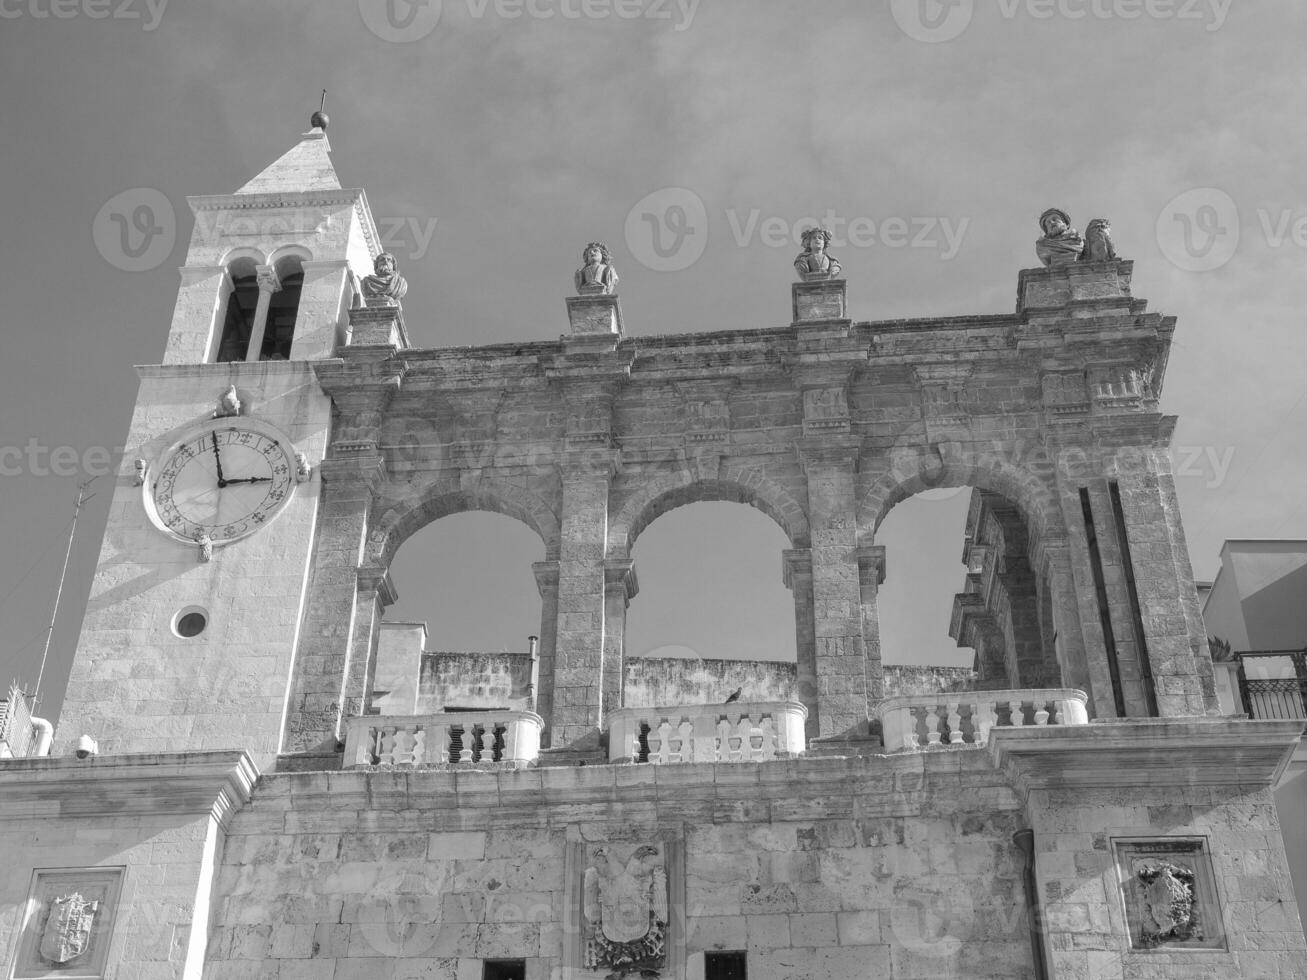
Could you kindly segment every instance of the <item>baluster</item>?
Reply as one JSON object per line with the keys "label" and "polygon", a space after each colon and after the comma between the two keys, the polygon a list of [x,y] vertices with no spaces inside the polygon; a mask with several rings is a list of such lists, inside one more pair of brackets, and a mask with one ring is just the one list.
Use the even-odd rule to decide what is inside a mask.
{"label": "baluster", "polygon": [[926,711],[925,719],[928,747],[933,747],[939,745],[942,735],[940,729],[940,720],[936,705],[932,705]]}
{"label": "baluster", "polygon": [[920,736],[918,730],[919,720],[916,707],[908,706],[901,709],[906,715],[906,724],[903,738],[904,748],[914,750],[920,747]]}
{"label": "baluster", "polygon": [[480,735],[480,744],[479,761],[484,762],[495,761],[494,744],[495,739],[494,724],[490,722],[482,731]]}
{"label": "baluster", "polygon": [[379,747],[377,757],[377,763],[381,765],[393,765],[395,743],[394,739],[395,731],[394,727],[385,727],[378,730],[378,741]]}
{"label": "baluster", "polygon": [[1023,702],[1019,700],[1013,700],[1008,702],[1010,713],[1010,722],[1013,727],[1021,727],[1025,724]]}
{"label": "baluster", "polygon": [[412,733],[400,727],[396,732],[394,738],[393,760],[395,765],[412,765],[414,758],[413,747],[415,742]]}
{"label": "baluster", "polygon": [[724,717],[718,720],[716,737],[714,747],[714,761],[731,761],[730,740],[731,726],[729,721]]}
{"label": "baluster", "polygon": [[414,733],[413,756],[413,761],[414,765],[421,765],[427,763],[426,732],[424,729],[419,729]]}
{"label": "baluster", "polygon": [[461,764],[471,763],[473,760],[473,747],[475,735],[473,730],[465,726],[458,727],[458,733],[460,737],[460,748],[458,762]]}
{"label": "baluster", "polygon": [[380,755],[382,748],[381,740],[382,738],[382,729],[370,726],[368,740],[368,751],[367,762],[374,765],[379,763]]}
{"label": "baluster", "polygon": [[434,726],[431,732],[430,740],[435,749],[434,757],[432,761],[437,764],[449,764],[450,729],[445,725]]}
{"label": "baluster", "polygon": [[961,721],[960,706],[959,702],[949,702],[946,707],[948,712],[947,717],[949,729],[949,740],[950,744],[959,744],[963,742],[964,738],[961,725]]}
{"label": "baluster", "polygon": [[760,734],[760,745],[757,758],[761,760],[771,760],[776,758],[777,742],[773,719],[769,716],[765,716],[761,721],[758,727]]}
{"label": "baluster", "polygon": [[679,739],[679,747],[676,762],[693,762],[694,752],[693,723],[687,719],[681,721],[677,728]]}
{"label": "baluster", "polygon": [[[658,726],[659,735],[656,761],[661,764],[667,764],[671,762],[673,757],[672,734],[672,727],[668,719],[663,719]],[[654,747],[651,740],[651,760],[654,756]]]}
{"label": "baluster", "polygon": [[745,715],[736,720],[731,741],[731,749],[730,760],[735,761],[746,761],[752,758],[750,740],[752,733],[752,726],[750,718]]}
{"label": "baluster", "polygon": [[972,717],[974,743],[978,745],[983,745],[987,743],[990,731],[997,723],[996,705],[994,701],[986,699],[978,702]]}
{"label": "baluster", "polygon": [[1034,721],[1036,726],[1045,726],[1049,723],[1050,713],[1047,709],[1047,702],[1035,702],[1033,706],[1037,709],[1034,712]]}

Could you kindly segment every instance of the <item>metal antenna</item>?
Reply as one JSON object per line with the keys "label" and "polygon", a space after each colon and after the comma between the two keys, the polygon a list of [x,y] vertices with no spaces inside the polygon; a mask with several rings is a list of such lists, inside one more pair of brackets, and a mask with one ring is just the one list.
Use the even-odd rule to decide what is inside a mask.
{"label": "metal antenna", "polygon": [[39,702],[39,692],[48,657],[70,559],[78,520],[83,505],[95,495],[86,493],[88,486],[99,477],[94,476],[78,485],[78,493],[74,513],[69,532],[65,556],[58,585],[37,680],[33,693],[33,711]]}

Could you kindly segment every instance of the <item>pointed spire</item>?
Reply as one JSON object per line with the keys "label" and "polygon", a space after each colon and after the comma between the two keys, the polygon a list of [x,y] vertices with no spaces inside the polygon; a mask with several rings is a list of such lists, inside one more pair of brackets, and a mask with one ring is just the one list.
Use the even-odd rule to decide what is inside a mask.
{"label": "pointed spire", "polygon": [[321,109],[312,116],[313,128],[302,135],[299,142],[259,174],[236,191],[237,194],[247,194],[325,190],[338,190],[342,188],[330,159],[330,146],[325,134],[326,116]]}

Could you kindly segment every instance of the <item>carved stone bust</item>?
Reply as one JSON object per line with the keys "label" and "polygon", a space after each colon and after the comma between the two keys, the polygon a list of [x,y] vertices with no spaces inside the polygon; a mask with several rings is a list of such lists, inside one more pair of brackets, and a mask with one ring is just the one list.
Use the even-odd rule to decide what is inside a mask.
{"label": "carved stone bust", "polygon": [[374,273],[363,278],[361,286],[366,306],[397,306],[407,291],[407,283],[403,276],[398,273],[395,257],[391,253],[383,252],[374,259]]}
{"label": "carved stone bust", "polygon": [[1110,222],[1104,218],[1094,218],[1088,223],[1085,234],[1085,249],[1081,257],[1082,261],[1092,261],[1096,262],[1113,260],[1117,257],[1112,240]]}
{"label": "carved stone bust", "polygon": [[794,266],[801,280],[807,281],[834,278],[838,276],[842,270],[840,262],[826,251],[832,237],[829,231],[819,228],[808,228],[802,234],[802,242],[804,249],[794,260]]}
{"label": "carved stone bust", "polygon": [[1043,236],[1037,240],[1035,247],[1037,255],[1045,267],[1056,267],[1073,263],[1079,260],[1085,246],[1084,240],[1071,225],[1069,214],[1057,208],[1049,208],[1040,216],[1039,223]]}
{"label": "carved stone bust", "polygon": [[582,254],[583,266],[574,273],[575,288],[580,295],[613,293],[619,280],[611,259],[609,250],[602,242],[591,242],[584,247]]}

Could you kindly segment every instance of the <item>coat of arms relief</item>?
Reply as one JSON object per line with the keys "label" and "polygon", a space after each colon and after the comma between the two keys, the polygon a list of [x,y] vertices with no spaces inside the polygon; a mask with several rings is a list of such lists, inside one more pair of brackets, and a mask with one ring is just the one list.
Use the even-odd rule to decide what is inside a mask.
{"label": "coat of arms relief", "polygon": [[668,877],[663,848],[655,844],[646,843],[634,845],[607,844],[596,846],[591,852],[583,873],[582,896],[583,959],[585,968],[606,971],[607,980],[620,980],[636,973],[643,978],[660,977],[667,966],[667,934],[669,918]]}
{"label": "coat of arms relief", "polygon": [[108,947],[124,868],[86,868],[82,869],[39,869],[35,871],[13,976],[17,978],[102,977],[106,972]]}

